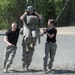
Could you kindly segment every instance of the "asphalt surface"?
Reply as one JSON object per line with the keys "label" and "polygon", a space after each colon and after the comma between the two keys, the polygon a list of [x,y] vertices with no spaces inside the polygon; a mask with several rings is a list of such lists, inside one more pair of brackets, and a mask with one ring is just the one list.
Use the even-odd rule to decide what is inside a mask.
{"label": "asphalt surface", "polygon": [[67,34],[61,35],[63,34],[57,34],[57,44],[58,46],[55,58],[55,60],[53,64],[53,72],[48,74],[46,74],[42,71],[43,67],[43,61],[44,53],[44,49],[45,45],[44,45],[46,41],[46,36],[45,34],[42,38],[41,36],[41,44],[38,44],[38,42],[35,48],[35,52],[34,53],[32,62],[30,66],[30,72],[27,72],[22,69],[22,60],[21,62],[22,54],[22,49],[21,44],[22,40],[22,36],[20,34],[18,41],[18,45],[17,45],[18,47],[16,55],[13,61],[13,63],[9,69],[9,73],[3,73],[3,62],[4,50],[6,46],[6,44],[3,40],[5,31],[0,31],[0,75],[75,75],[75,34],[71,34],[71,35],[69,34],[65,35]]}

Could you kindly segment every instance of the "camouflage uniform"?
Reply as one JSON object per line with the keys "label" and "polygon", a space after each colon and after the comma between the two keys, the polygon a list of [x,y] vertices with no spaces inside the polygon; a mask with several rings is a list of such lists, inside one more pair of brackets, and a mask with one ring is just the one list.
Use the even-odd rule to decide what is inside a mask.
{"label": "camouflage uniform", "polygon": [[13,61],[13,59],[15,56],[17,48],[16,46],[7,46],[7,48],[5,50],[4,62],[3,67],[7,69],[9,68]]}
{"label": "camouflage uniform", "polygon": [[22,50],[23,54],[22,52],[22,58],[23,68],[25,68],[26,67],[27,69],[30,64],[32,60],[33,52],[34,52],[33,48],[29,47],[30,51],[29,49],[28,54],[26,50],[26,45],[24,39],[22,42],[23,52]]}
{"label": "camouflage uniform", "polygon": [[22,43],[23,49],[23,56],[22,54],[23,58],[22,59],[23,63],[23,67],[24,69],[25,65],[28,67],[30,65],[32,58],[34,50],[34,47],[36,44],[37,39],[39,31],[37,27],[36,26],[36,25],[31,24],[33,25],[25,25],[24,21],[23,23],[23,39]]}
{"label": "camouflage uniform", "polygon": [[51,70],[54,59],[54,57],[56,53],[57,45],[56,43],[50,43],[46,42],[45,45],[45,51],[44,64],[43,63],[44,67],[47,67],[48,55],[50,53],[49,57],[50,55],[50,60],[48,66],[49,70],[50,68]]}

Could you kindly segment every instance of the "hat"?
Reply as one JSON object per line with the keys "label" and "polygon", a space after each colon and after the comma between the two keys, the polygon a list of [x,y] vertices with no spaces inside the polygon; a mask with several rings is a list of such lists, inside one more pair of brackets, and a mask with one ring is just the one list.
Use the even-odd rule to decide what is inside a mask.
{"label": "hat", "polygon": [[28,6],[27,9],[28,10],[26,11],[33,10],[33,7],[32,6]]}

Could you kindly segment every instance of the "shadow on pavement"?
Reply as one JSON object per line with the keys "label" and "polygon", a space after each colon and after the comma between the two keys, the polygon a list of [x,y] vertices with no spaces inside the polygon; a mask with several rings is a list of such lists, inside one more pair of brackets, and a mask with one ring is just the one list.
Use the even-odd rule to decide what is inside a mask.
{"label": "shadow on pavement", "polygon": [[13,70],[9,70],[13,72],[11,73],[31,73],[29,72],[33,73],[38,72],[42,72],[42,70],[39,70],[29,69],[29,71],[25,71]]}
{"label": "shadow on pavement", "polygon": [[71,74],[75,74],[75,71],[67,70],[52,70],[53,72],[53,74],[66,74],[70,73]]}
{"label": "shadow on pavement", "polygon": [[[52,74],[75,74],[75,71],[67,70],[52,70],[52,72],[49,72]],[[37,73],[42,72],[44,71],[40,70],[31,69],[28,71],[23,71],[15,70],[11,70],[13,74],[14,73],[34,73],[39,72]],[[48,74],[49,74],[50,73],[48,73]]]}

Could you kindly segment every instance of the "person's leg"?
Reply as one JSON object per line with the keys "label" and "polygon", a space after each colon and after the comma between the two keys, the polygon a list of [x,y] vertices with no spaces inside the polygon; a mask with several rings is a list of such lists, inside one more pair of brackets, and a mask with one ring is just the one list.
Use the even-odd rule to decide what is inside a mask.
{"label": "person's leg", "polygon": [[24,39],[23,37],[22,44],[22,64],[23,70],[25,68],[27,57],[26,48],[26,44]]}
{"label": "person's leg", "polygon": [[30,42],[32,42],[30,46],[32,49],[33,47],[33,52],[34,50],[34,48],[36,44],[37,40],[37,32],[35,28],[33,31],[32,29],[32,41]]}
{"label": "person's leg", "polygon": [[37,38],[37,32],[35,28],[32,32],[33,43],[35,47],[36,44]]}
{"label": "person's leg", "polygon": [[11,52],[7,63],[6,64],[6,69],[8,69],[12,63],[13,61],[14,56],[15,57],[17,47],[15,46],[11,46],[10,48]]}
{"label": "person's leg", "polygon": [[47,67],[48,56],[49,52],[49,44],[47,43],[45,43],[45,57],[43,58],[44,62],[43,64],[45,71]]}
{"label": "person's leg", "polygon": [[4,69],[6,66],[7,61],[8,62],[9,55],[11,51],[10,52],[9,46],[7,46],[4,53],[4,58],[3,62],[4,60],[3,67]]}
{"label": "person's leg", "polygon": [[26,41],[23,37],[22,44],[22,51],[23,49],[22,54],[22,58],[23,56],[22,60],[24,61],[26,50]]}
{"label": "person's leg", "polygon": [[25,48],[23,47],[22,59],[22,64],[23,70],[25,68],[27,64],[28,56],[29,53],[27,53]]}
{"label": "person's leg", "polygon": [[30,56],[30,50],[31,52],[30,48],[28,52],[26,50],[26,44],[23,40],[22,43],[23,50],[22,57],[22,65],[24,70],[25,66],[27,71],[30,64],[29,58]]}
{"label": "person's leg", "polygon": [[52,43],[51,46],[50,55],[50,59],[49,63],[48,68],[51,69],[53,64],[55,53],[56,55],[57,44],[56,43]]}
{"label": "person's leg", "polygon": [[26,50],[28,53],[29,49],[31,42],[31,30],[29,28],[25,27],[24,26],[23,34],[24,38],[23,39],[26,45]]}
{"label": "person's leg", "polygon": [[33,52],[34,52],[32,48],[30,48],[30,49],[27,60],[26,68],[29,69],[29,66],[32,60]]}

